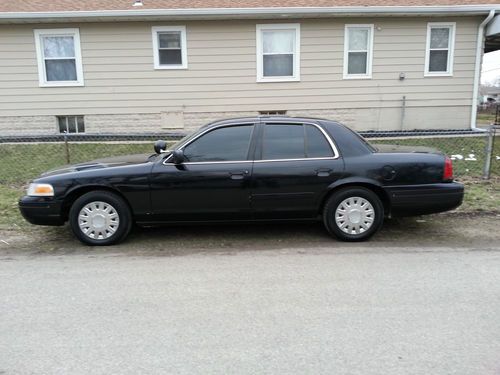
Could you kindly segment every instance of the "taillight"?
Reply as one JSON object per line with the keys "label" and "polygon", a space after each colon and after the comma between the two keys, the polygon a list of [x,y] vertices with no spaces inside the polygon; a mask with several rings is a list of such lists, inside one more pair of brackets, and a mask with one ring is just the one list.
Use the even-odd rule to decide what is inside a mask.
{"label": "taillight", "polygon": [[453,179],[453,167],[451,159],[447,156],[445,158],[444,170],[443,177],[444,182],[445,181],[452,181]]}

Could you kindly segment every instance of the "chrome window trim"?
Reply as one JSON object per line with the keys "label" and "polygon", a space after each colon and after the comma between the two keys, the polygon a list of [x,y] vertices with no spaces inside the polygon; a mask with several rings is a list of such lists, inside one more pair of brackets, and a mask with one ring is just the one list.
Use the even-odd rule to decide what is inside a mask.
{"label": "chrome window trim", "polygon": [[278,162],[297,161],[306,161],[313,160],[311,161],[318,160],[335,160],[338,158],[332,157],[320,157],[318,158],[304,158],[284,159],[272,159],[258,160],[254,160],[255,163],[272,162]]}
{"label": "chrome window trim", "polygon": [[[278,120],[276,121],[270,121],[269,124],[280,124],[303,125],[312,125],[319,129],[327,140],[333,153],[333,157],[305,158],[275,159],[248,160],[234,161],[217,161],[195,162],[185,162],[184,165],[222,164],[245,163],[277,162],[296,161],[319,160],[334,160],[339,159],[340,155],[336,146],[332,139],[322,127],[315,123],[298,121]],[[254,126],[258,123],[253,122],[251,123],[229,124],[223,124],[212,127],[202,132],[193,138],[188,140],[177,149],[181,150],[208,132],[222,127],[251,125]],[[163,162],[162,164],[167,165],[172,156],[170,154]],[[266,122],[261,125],[265,126]]]}
{"label": "chrome window trim", "polygon": [[244,163],[253,163],[253,160],[244,160],[240,161],[214,161],[196,162],[186,162],[182,164],[188,165],[207,164],[225,164]]}

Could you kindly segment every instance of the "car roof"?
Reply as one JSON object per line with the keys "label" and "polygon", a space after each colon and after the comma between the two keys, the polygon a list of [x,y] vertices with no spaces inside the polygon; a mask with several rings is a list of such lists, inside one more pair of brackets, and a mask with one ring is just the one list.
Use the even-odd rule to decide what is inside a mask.
{"label": "car roof", "polygon": [[327,122],[327,123],[342,126],[341,124],[335,121],[330,120],[321,118],[307,117],[295,117],[280,115],[260,115],[260,116],[232,118],[220,120],[215,121],[205,125],[201,128],[204,129],[224,125],[228,125],[246,123],[253,123],[263,121],[270,122],[274,122],[286,124],[286,122],[310,122],[319,124]]}

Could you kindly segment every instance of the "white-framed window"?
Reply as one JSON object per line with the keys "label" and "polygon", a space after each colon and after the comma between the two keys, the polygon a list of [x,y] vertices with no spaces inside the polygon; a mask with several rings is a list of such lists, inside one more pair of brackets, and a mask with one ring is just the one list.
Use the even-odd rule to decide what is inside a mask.
{"label": "white-framed window", "polygon": [[187,58],[187,47],[186,26],[156,26],[152,28],[152,34],[154,57],[154,65],[155,69],[187,69],[188,65]]}
{"label": "white-framed window", "polygon": [[66,28],[64,29],[35,29],[34,33],[39,75],[39,84],[41,87],[74,86],[83,86],[84,84],[79,32],[79,28]]}
{"label": "white-framed window", "polygon": [[430,22],[427,26],[426,55],[425,56],[425,76],[453,76],[453,64],[455,37],[456,22],[440,23]]}
{"label": "white-framed window", "polygon": [[300,24],[295,23],[293,24],[257,24],[256,27],[257,82],[269,82],[300,81]]}
{"label": "white-framed window", "polygon": [[374,24],[345,24],[344,45],[344,56],[343,79],[364,79],[372,77],[373,45],[374,33]]}
{"label": "white-framed window", "polygon": [[77,115],[75,116],[57,116],[57,120],[59,133],[65,133],[69,134],[74,133],[85,133],[84,115]]}

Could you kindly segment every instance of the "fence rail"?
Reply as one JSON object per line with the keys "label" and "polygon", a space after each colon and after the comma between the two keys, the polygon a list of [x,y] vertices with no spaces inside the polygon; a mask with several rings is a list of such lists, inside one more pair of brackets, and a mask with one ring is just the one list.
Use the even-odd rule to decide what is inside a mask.
{"label": "fence rail", "polygon": [[[143,134],[79,134],[57,135],[19,136],[0,137],[0,184],[7,184],[15,186],[23,185],[44,171],[71,163],[77,163],[107,157],[138,153],[153,153],[153,142],[158,139],[162,139],[173,142],[183,137],[184,133],[145,133]],[[455,174],[458,177],[488,178],[492,175],[500,176],[500,126],[490,126],[486,131],[457,130],[395,131],[369,131],[360,133],[370,142],[375,145],[382,143],[387,144],[430,147],[438,149],[450,156],[453,161]]]}

